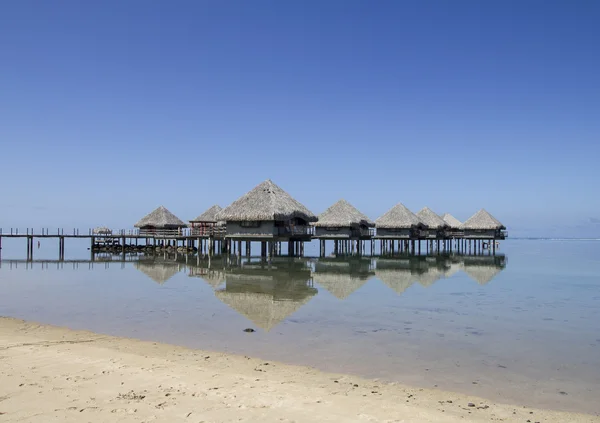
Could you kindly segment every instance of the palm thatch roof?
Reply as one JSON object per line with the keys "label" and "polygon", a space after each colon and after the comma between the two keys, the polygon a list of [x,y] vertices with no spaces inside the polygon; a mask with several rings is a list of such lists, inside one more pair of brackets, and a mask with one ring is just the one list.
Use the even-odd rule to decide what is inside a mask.
{"label": "palm thatch roof", "polygon": [[151,227],[155,228],[172,229],[183,228],[187,227],[187,225],[162,205],[144,217],[134,225],[137,228]]}
{"label": "palm thatch roof", "polygon": [[441,218],[453,229],[459,229],[462,224],[460,221],[450,214],[446,213],[441,216]]}
{"label": "palm thatch roof", "polygon": [[202,222],[215,223],[219,220],[216,217],[217,213],[218,213],[224,209],[218,205],[214,205],[208,209],[203,213],[194,219],[189,222]]}
{"label": "palm thatch roof", "polygon": [[441,229],[449,226],[449,224],[444,221],[440,216],[427,207],[422,208],[416,215],[416,216],[431,229]]}
{"label": "palm thatch roof", "polygon": [[233,221],[284,221],[299,218],[309,222],[317,222],[317,217],[303,205],[270,180],[266,180],[254,188],[217,214],[218,220]]}
{"label": "palm thatch roof", "polygon": [[489,230],[506,229],[505,226],[484,209],[481,209],[461,225],[461,229],[484,230]]}
{"label": "palm thatch roof", "polygon": [[323,227],[348,227],[361,226],[374,227],[375,223],[365,215],[345,200],[341,199],[318,216],[318,221],[313,225]]}
{"label": "palm thatch roof", "polygon": [[376,269],[375,273],[377,278],[379,279],[387,286],[398,294],[400,295],[410,287],[415,282],[415,278],[412,274],[410,270],[406,269],[387,269]]}
{"label": "palm thatch roof", "polygon": [[180,272],[181,268],[179,264],[175,263],[162,263],[150,262],[138,261],[133,265],[140,271],[150,278],[155,282],[162,285],[176,274]]}
{"label": "palm thatch roof", "polygon": [[266,331],[269,331],[299,309],[303,305],[305,304],[315,295],[316,291],[298,300],[277,299],[272,295],[266,293],[244,292],[229,292],[225,290],[214,291],[217,298],[250,320],[259,327]]}
{"label": "palm thatch roof", "polygon": [[398,203],[375,221],[377,228],[388,229],[408,229],[420,226],[425,226],[423,222],[418,217],[402,204]]}
{"label": "palm thatch roof", "polygon": [[313,280],[337,298],[343,300],[366,284],[370,278],[369,276],[359,276],[337,273],[313,273]]}

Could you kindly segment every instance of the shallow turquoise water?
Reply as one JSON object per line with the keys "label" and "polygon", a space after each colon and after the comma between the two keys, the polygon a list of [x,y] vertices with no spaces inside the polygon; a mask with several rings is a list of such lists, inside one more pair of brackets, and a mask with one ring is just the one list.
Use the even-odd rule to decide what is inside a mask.
{"label": "shallow turquoise water", "polygon": [[[459,257],[335,259],[276,259],[270,267],[255,261],[217,258],[209,261],[182,256],[160,257],[139,262],[84,262],[90,258],[85,244],[67,249],[67,259],[82,259],[80,263],[27,264],[17,260],[26,247],[5,242],[0,270],[0,314],[79,329],[249,355],[415,385],[468,393],[515,404],[599,413],[597,398],[600,378],[600,241],[504,241],[498,257]],[[44,245],[34,253],[36,260],[58,256],[53,245]],[[242,332],[249,327],[257,330],[252,334]]]}

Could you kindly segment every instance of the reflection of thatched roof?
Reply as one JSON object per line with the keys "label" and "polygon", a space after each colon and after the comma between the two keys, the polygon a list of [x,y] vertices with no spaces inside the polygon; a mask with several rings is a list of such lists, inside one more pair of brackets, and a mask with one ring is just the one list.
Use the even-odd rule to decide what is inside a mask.
{"label": "reflection of thatched roof", "polygon": [[187,227],[187,225],[163,206],[160,206],[137,222],[134,226],[138,228],[146,227],[150,227],[168,229],[172,229],[183,228]]}
{"label": "reflection of thatched roof", "polygon": [[215,223],[218,221],[216,217],[217,213],[218,213],[223,210],[222,209],[219,205],[214,205],[211,207],[203,213],[191,221],[192,222],[200,222]]}
{"label": "reflection of thatched roof", "polygon": [[444,277],[448,278],[452,276],[461,270],[462,266],[462,264],[458,262],[452,262],[454,263],[450,263],[450,267],[444,272]]}
{"label": "reflection of thatched roof", "polygon": [[341,199],[318,216],[318,220],[315,224],[315,226],[328,227],[347,227],[362,226],[373,227],[375,226],[374,222],[345,200]]}
{"label": "reflection of thatched roof", "polygon": [[112,230],[110,228],[106,227],[98,227],[93,229],[93,234],[96,235],[102,234],[104,235],[108,235],[112,234]]}
{"label": "reflection of thatched roof", "polygon": [[189,267],[189,277],[198,277],[206,282],[215,289],[225,282],[225,275],[222,270],[218,270],[206,268],[198,267]]}
{"label": "reflection of thatched roof", "polygon": [[477,282],[482,285],[486,284],[490,281],[499,273],[504,269],[501,267],[489,265],[487,266],[483,265],[464,265],[463,270],[469,277]]}
{"label": "reflection of thatched roof", "polygon": [[442,218],[430,209],[427,207],[425,207],[415,214],[426,226],[432,229],[440,229],[445,227],[449,227],[449,224],[445,222]]}
{"label": "reflection of thatched roof", "polygon": [[234,281],[230,283],[229,279],[225,288],[214,292],[217,298],[253,322],[262,329],[268,331],[284,320],[306,303],[317,293],[316,289],[309,287],[305,283],[291,282],[275,282],[259,284],[252,281]]}
{"label": "reflection of thatched roof", "polygon": [[506,229],[504,225],[495,218],[485,210],[481,209],[461,225],[461,229],[483,230]]}
{"label": "reflection of thatched roof", "polygon": [[369,280],[369,276],[357,276],[339,273],[314,273],[313,278],[316,283],[324,288],[337,298],[341,300],[345,299],[364,285]]}
{"label": "reflection of thatched roof", "polygon": [[379,268],[375,271],[376,277],[380,280],[391,289],[395,291],[397,294],[401,294],[413,284],[415,280],[415,278],[408,269],[379,269]]}
{"label": "reflection of thatched roof", "polygon": [[268,180],[260,184],[217,214],[218,220],[233,221],[283,221],[298,218],[311,222],[315,222],[317,220],[316,216],[303,205],[270,180]]}
{"label": "reflection of thatched roof", "polygon": [[377,228],[388,229],[407,229],[424,225],[418,217],[402,204],[399,203],[396,205],[375,221]]}
{"label": "reflection of thatched roof", "polygon": [[163,284],[172,277],[180,271],[180,265],[176,263],[162,263],[139,261],[135,263],[135,267],[139,270],[145,274],[154,281],[159,284]]}
{"label": "reflection of thatched roof", "polygon": [[441,216],[444,221],[453,229],[459,229],[462,224],[460,221],[450,214],[446,213]]}
{"label": "reflection of thatched roof", "polygon": [[426,271],[420,274],[415,275],[415,279],[424,287],[428,287],[434,284],[438,280],[444,278],[444,273],[439,270],[434,268],[431,268]]}

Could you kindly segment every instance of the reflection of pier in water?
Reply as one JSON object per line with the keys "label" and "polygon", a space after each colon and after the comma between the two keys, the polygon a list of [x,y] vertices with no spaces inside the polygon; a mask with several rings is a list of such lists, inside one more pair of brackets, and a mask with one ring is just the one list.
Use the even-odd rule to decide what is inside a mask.
{"label": "reflection of pier in water", "polygon": [[507,266],[505,255],[476,256],[454,255],[383,257],[370,258],[362,257],[294,258],[276,257],[267,262],[259,258],[243,258],[228,256],[193,256],[178,254],[164,254],[156,256],[136,255],[105,255],[88,260],[0,260],[0,269],[48,269],[59,268],[87,269],[119,267],[124,269],[128,263],[157,283],[162,285],[179,273],[184,272],[190,277],[200,278],[208,283],[214,291],[216,298],[264,330],[269,331],[311,300],[318,292],[312,281],[340,300],[345,300],[372,279],[379,280],[398,294],[402,294],[415,283],[428,287],[442,279],[452,277],[461,271],[481,285],[487,284]]}

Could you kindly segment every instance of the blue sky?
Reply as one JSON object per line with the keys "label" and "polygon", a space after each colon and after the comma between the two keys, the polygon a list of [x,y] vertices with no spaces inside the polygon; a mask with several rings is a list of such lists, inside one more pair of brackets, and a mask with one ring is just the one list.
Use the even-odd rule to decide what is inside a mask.
{"label": "blue sky", "polygon": [[450,212],[463,220],[483,206],[507,225],[514,235],[600,235],[599,157],[600,121],[600,1],[368,1],[364,0],[244,1],[19,1],[0,4],[0,162],[3,179],[0,201],[0,227],[88,227],[104,224],[114,227],[128,227],[161,203],[183,219],[192,218],[214,203],[225,205],[269,177],[318,214],[342,196],[375,219],[399,201],[415,211],[426,205],[440,213]]}

